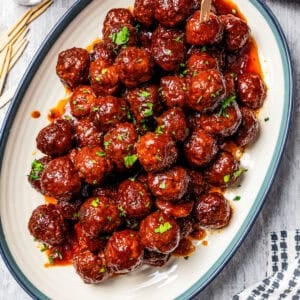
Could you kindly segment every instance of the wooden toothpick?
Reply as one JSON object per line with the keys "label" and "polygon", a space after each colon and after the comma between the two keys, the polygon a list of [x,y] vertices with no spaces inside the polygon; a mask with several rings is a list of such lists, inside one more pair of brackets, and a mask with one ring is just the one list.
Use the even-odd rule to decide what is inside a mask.
{"label": "wooden toothpick", "polygon": [[202,0],[201,4],[200,17],[200,21],[201,23],[207,21],[209,19],[209,15],[211,10],[212,1],[210,0]]}

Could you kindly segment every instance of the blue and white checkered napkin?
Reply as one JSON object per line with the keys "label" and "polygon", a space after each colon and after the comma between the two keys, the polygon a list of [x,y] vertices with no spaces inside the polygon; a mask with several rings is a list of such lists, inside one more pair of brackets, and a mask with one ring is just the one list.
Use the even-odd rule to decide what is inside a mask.
{"label": "blue and white checkered napkin", "polygon": [[294,231],[281,231],[277,233],[275,232],[270,233],[269,238],[269,255],[267,265],[267,278],[257,283],[238,294],[233,297],[233,300],[261,300],[268,299],[275,300],[279,299],[300,300],[300,230],[296,230]]}

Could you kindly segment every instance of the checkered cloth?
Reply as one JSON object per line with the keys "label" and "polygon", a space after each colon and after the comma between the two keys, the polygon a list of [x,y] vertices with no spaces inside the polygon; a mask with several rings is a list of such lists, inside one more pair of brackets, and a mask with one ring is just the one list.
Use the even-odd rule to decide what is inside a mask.
{"label": "checkered cloth", "polygon": [[269,255],[267,265],[267,278],[257,283],[238,294],[233,296],[233,300],[261,300],[268,299],[275,300],[279,299],[300,300],[300,230],[294,231],[281,231],[277,233],[275,232],[270,233],[269,238]]}

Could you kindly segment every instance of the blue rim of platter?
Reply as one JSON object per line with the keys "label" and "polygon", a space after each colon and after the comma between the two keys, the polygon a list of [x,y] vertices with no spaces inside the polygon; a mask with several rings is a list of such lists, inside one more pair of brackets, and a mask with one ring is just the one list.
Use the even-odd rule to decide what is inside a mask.
{"label": "blue rim of platter", "polygon": [[[262,0],[249,0],[261,14],[267,22],[271,29],[275,37],[280,50],[285,77],[284,79],[285,85],[284,105],[281,124],[275,152],[263,183],[252,207],[241,227],[229,246],[225,250],[221,256],[214,264],[199,280],[183,293],[176,299],[190,299],[202,290],[217,276],[232,257],[244,240],[261,209],[275,177],[287,139],[290,123],[293,104],[293,80],[290,53],[285,37],[280,25],[272,12]],[[75,3],[63,16],[49,34],[37,52],[24,75],[19,85],[0,132],[0,172],[5,149],[6,142],[8,138],[10,129],[12,125],[19,106],[30,83],[41,63],[56,40],[64,30],[70,23],[92,0],[80,0]],[[15,279],[24,290],[34,299],[50,299],[34,286],[24,275],[13,258],[7,245],[3,231],[0,214],[0,253],[6,265]]]}

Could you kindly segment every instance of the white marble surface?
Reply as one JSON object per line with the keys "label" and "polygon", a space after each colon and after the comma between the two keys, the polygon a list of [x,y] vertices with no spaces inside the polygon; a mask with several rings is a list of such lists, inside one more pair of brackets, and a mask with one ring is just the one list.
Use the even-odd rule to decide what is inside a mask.
{"label": "white marble surface", "polygon": [[[300,228],[300,186],[299,182],[300,162],[300,70],[299,62],[300,48],[300,0],[266,0],[279,20],[287,37],[291,51],[295,76],[295,103],[291,129],[286,149],[277,175],[262,211],[248,236],[233,258],[213,282],[195,298],[201,300],[217,300],[230,299],[236,293],[248,286],[265,277],[266,269],[265,264],[267,257],[265,239],[268,232],[276,230]],[[31,60],[35,52],[49,31],[66,10],[75,2],[71,0],[55,0],[51,8],[34,22],[30,27],[29,39],[30,43],[21,59],[10,73],[7,81],[6,88],[15,86],[20,80],[27,66]],[[26,300],[31,299],[15,281],[0,258],[0,300]],[[18,6],[13,0],[0,0],[0,33],[7,29],[26,9]],[[0,125],[7,109],[7,105],[0,113]]]}

